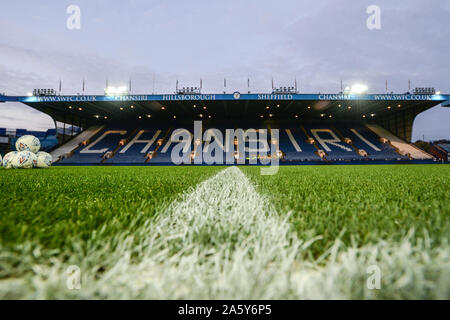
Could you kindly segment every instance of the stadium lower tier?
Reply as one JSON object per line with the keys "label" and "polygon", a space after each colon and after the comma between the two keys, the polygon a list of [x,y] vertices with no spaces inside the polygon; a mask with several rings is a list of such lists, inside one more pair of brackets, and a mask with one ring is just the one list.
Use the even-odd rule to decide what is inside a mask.
{"label": "stadium lower tier", "polygon": [[388,161],[433,160],[430,156],[422,151],[422,157],[417,158],[394,147],[388,139],[381,137],[373,130],[363,124],[335,124],[331,125],[319,124],[259,124],[236,127],[235,125],[211,127],[202,127],[201,123],[198,122],[190,127],[182,126],[157,126],[146,128],[105,127],[100,130],[92,130],[93,135],[81,142],[71,151],[58,158],[56,162],[62,165],[106,164],[115,165],[160,165],[183,164],[270,164],[275,160],[281,163],[294,163]]}

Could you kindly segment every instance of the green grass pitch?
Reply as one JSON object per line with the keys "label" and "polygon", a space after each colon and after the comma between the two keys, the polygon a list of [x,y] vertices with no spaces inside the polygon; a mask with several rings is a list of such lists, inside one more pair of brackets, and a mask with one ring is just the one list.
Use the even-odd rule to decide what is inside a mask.
{"label": "green grass pitch", "polygon": [[[268,201],[268,210],[274,211],[281,220],[286,218],[293,233],[301,240],[313,240],[297,259],[300,266],[307,265],[312,280],[337,282],[332,287],[340,293],[324,297],[366,298],[450,298],[449,271],[450,267],[448,237],[450,230],[450,167],[446,165],[406,165],[360,166],[347,165],[343,166],[282,166],[275,176],[260,176],[258,167],[238,167],[252,183],[258,193]],[[83,291],[65,293],[58,283],[51,283],[51,270],[64,270],[63,266],[84,263],[83,268],[89,270],[91,279],[101,279],[115,266],[121,257],[115,254],[130,238],[129,248],[141,245],[139,237],[146,237],[142,230],[183,195],[191,192],[203,181],[216,175],[223,167],[172,167],[54,167],[47,170],[0,170],[0,298],[103,298],[101,294],[84,295]],[[383,268],[383,289],[372,292],[356,288],[365,284],[364,268],[349,272],[351,265],[376,260]],[[130,253],[128,264],[139,264],[141,248]],[[344,283],[340,276],[330,274],[339,269],[344,277],[355,277],[353,284]],[[278,297],[256,292],[242,298]],[[223,295],[210,294],[212,298],[228,298],[231,294],[224,289]],[[310,297],[306,295],[286,294],[280,298]],[[177,298],[204,297],[192,292],[192,296],[173,296]],[[170,252],[171,256],[182,255],[182,252]],[[203,232],[201,242],[209,241]],[[233,230],[241,227],[232,225]]]}
{"label": "green grass pitch", "polygon": [[[139,223],[152,218],[157,209],[173,201],[179,193],[187,191],[206,178],[220,170],[218,167],[157,167],[153,168],[135,167],[55,167],[45,170],[1,170],[0,184],[1,188],[0,201],[2,208],[0,219],[1,244],[3,248],[13,249],[24,243],[36,243],[49,250],[63,250],[68,253],[72,250],[78,250],[78,246],[85,247],[93,233],[98,232],[104,225],[108,225],[107,229],[102,231],[102,237],[111,237],[120,232],[127,231],[132,233]],[[142,221],[135,222],[134,217],[140,217]]]}
{"label": "green grass pitch", "polygon": [[359,246],[379,241],[380,239],[398,241],[406,236],[412,229],[416,232],[412,238],[423,237],[423,231],[427,233],[434,245],[440,245],[450,234],[450,167],[443,165],[389,165],[345,166],[323,166],[319,167],[299,166],[280,167],[279,173],[272,176],[260,176],[257,168],[248,167],[243,170],[253,177],[262,192],[268,195],[280,213],[291,213],[290,221],[300,237],[319,235],[324,238],[312,247],[312,254],[318,256],[339,237],[347,246],[353,243]]}

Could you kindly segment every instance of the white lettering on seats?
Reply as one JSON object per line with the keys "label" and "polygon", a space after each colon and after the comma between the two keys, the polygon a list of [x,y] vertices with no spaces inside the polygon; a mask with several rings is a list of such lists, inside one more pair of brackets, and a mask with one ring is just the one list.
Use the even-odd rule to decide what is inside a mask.
{"label": "white lettering on seats", "polygon": [[142,153],[146,153],[156,140],[159,135],[160,135],[161,131],[162,130],[157,130],[156,132],[150,140],[139,140],[140,136],[147,130],[142,130],[137,133],[137,134],[120,152],[120,153],[124,153],[133,145],[137,143],[146,143],[146,146],[139,152]]}
{"label": "white lettering on seats", "polygon": [[[326,151],[331,152],[331,150],[328,146],[328,144],[335,146],[347,151],[351,152],[353,150],[352,149],[338,143],[341,142],[341,141],[331,129],[310,129],[311,132],[315,138],[319,143]],[[325,132],[330,134],[332,138],[333,139],[324,139],[319,136],[318,132]]]}
{"label": "white lettering on seats", "polygon": [[289,138],[289,139],[297,152],[302,152],[302,150],[293,136],[290,129],[287,129],[285,130]]}
{"label": "white lettering on seats", "polygon": [[[190,147],[190,144],[192,141],[193,136],[191,132],[186,129],[177,129],[173,131],[171,136],[161,151],[161,153],[166,153],[172,142],[180,143],[184,144],[183,151],[183,152],[187,152]],[[189,143],[184,139],[183,138],[186,133],[190,136],[190,140]]]}
{"label": "white lettering on seats", "polygon": [[110,131],[105,131],[102,135],[91,144],[87,146],[82,150],[81,149],[80,153],[97,154],[95,153],[101,154],[106,152],[110,149],[109,148],[105,148],[96,150],[91,150],[91,148],[92,148],[96,145],[108,135],[113,134],[117,134],[124,135],[128,132],[125,130],[108,130]]}
{"label": "white lettering on seats", "polygon": [[354,128],[350,129],[358,138],[364,142],[369,146],[376,151],[382,151],[374,145],[369,141],[366,139],[358,132],[354,129],[352,129]]}

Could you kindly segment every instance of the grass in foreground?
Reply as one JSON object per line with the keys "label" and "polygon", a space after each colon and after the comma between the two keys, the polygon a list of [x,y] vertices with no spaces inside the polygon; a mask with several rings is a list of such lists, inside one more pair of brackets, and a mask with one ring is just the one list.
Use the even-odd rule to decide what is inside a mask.
{"label": "grass in foreground", "polygon": [[[448,166],[313,166],[281,167],[278,176],[259,176],[259,167],[240,167],[251,179],[264,197],[257,194],[244,176],[235,168],[197,186],[194,193],[184,193],[177,202],[178,195],[221,169],[214,167],[125,168],[121,167],[54,168],[46,171],[0,171],[2,188],[6,190],[0,197],[7,208],[1,215],[0,297],[17,298],[194,298],[449,298],[449,247],[446,241],[449,230]],[[65,286],[67,265],[79,264],[83,271],[84,288],[79,291],[68,291]],[[371,291],[366,288],[367,266],[377,264],[383,271],[383,290]],[[21,196],[24,189],[33,197]],[[290,213],[289,224],[282,220]],[[47,191],[38,193],[39,187]]]}
{"label": "grass in foreground", "polygon": [[339,238],[345,244],[349,246],[353,244],[360,246],[382,240],[400,241],[412,230],[416,231],[411,239],[429,237],[432,246],[438,246],[445,242],[450,234],[450,166],[444,165],[379,165],[355,166],[346,165],[342,166],[281,166],[278,174],[271,176],[259,176],[259,168],[246,167],[242,170],[249,174],[261,192],[267,195],[280,214],[290,214],[290,220],[301,239],[320,235],[323,239],[312,246],[311,254],[315,257],[319,256]]}
{"label": "grass in foreground", "polygon": [[[257,186],[260,192],[266,195],[279,215],[287,217],[300,240],[316,239],[302,258],[303,263],[311,263],[317,272],[309,275],[317,277],[316,285],[330,295],[318,295],[322,297],[397,299],[448,299],[450,295],[450,265],[448,237],[450,233],[450,167],[445,165],[389,165],[371,166],[317,166],[280,167],[279,174],[272,176],[259,176],[259,168],[251,167],[243,168]],[[382,290],[367,290],[368,268],[374,266],[380,269]],[[307,290],[306,297],[310,296],[316,286],[311,285]]]}
{"label": "grass in foreground", "polygon": [[205,168],[197,167],[54,167],[44,170],[0,170],[0,247],[3,251],[0,268],[0,278],[19,276],[27,271],[21,260],[25,257],[30,263],[46,261],[50,256],[64,256],[68,259],[74,253],[84,255],[104,244],[119,245],[108,240],[123,232],[131,234],[154,215],[156,211],[172,202],[179,194],[188,190],[201,181],[219,171],[218,167]]}

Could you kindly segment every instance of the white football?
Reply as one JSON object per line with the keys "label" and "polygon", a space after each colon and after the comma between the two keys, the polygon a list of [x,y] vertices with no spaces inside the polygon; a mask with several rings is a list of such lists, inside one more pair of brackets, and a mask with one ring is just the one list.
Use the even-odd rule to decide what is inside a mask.
{"label": "white football", "polygon": [[29,151],[35,153],[39,152],[40,147],[40,143],[39,139],[31,135],[25,135],[21,137],[16,141],[16,150],[19,151]]}
{"label": "white football", "polygon": [[12,165],[13,161],[18,153],[17,151],[7,153],[3,158],[3,160],[2,164],[4,168],[9,169],[13,167]]}
{"label": "white football", "polygon": [[41,151],[36,154],[37,158],[37,167],[40,168],[47,168],[51,166],[53,161],[52,157],[49,153]]}
{"label": "white football", "polygon": [[37,156],[33,153],[29,151],[21,151],[17,153],[17,154],[13,159],[12,163],[12,167],[14,168],[23,169],[27,169],[35,167],[37,164]]}

